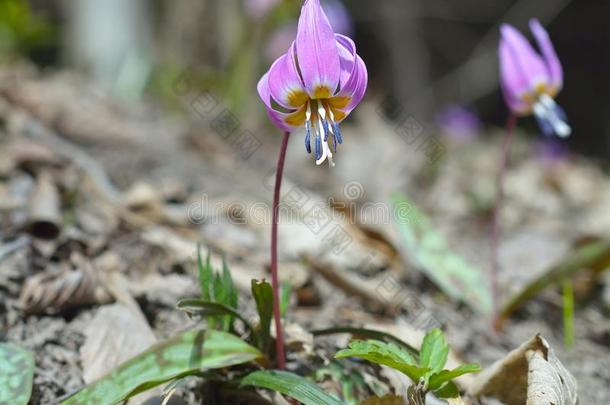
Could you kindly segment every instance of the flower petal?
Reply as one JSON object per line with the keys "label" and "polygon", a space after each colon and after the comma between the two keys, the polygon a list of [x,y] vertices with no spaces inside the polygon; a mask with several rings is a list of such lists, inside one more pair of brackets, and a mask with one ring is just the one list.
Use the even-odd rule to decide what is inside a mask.
{"label": "flower petal", "polygon": [[512,82],[517,76],[521,77],[514,82],[521,85],[525,82],[529,84],[529,89],[518,88],[513,90],[517,92],[529,91],[533,92],[541,85],[545,86],[549,84],[550,80],[547,68],[541,58],[535,51],[531,45],[523,35],[513,27],[505,23],[501,27],[502,40],[501,38],[501,49],[504,45],[504,50],[500,49],[500,61],[510,64],[509,70],[512,74],[510,78]]}
{"label": "flower petal", "polygon": [[272,104],[272,100],[269,83],[269,71],[262,76],[258,83],[257,88],[260,97],[264,103],[269,117],[273,124],[282,130],[292,132],[299,127],[289,124],[288,122],[290,114],[281,112],[274,109]]}
{"label": "flower petal", "polygon": [[563,84],[563,72],[562,67],[553,45],[547,32],[537,19],[531,19],[529,25],[531,30],[535,38],[539,48],[544,58],[549,74],[551,83],[556,93],[560,90]]}
{"label": "flower petal", "polygon": [[342,111],[347,115],[358,105],[364,96],[368,83],[368,75],[366,66],[361,58],[356,53],[356,48],[352,40],[342,35],[337,35],[337,43],[340,50],[342,68],[341,77],[341,87],[336,96],[329,100],[329,104],[333,107]]}
{"label": "flower petal", "polygon": [[301,14],[298,25],[296,44],[298,63],[304,84],[311,98],[315,99],[328,97],[334,94],[339,84],[340,74],[340,60],[334,33],[326,15],[323,11],[318,0],[307,0],[302,8]]}
{"label": "flower petal", "polygon": [[356,47],[353,41],[349,37],[339,34],[335,34],[339,54],[340,62],[340,87],[343,88],[345,84],[351,75],[354,68],[354,63],[356,59]]}
{"label": "flower petal", "polygon": [[501,86],[506,103],[511,110],[517,113],[524,113],[529,109],[529,105],[525,100],[526,95],[531,91],[529,80],[522,72],[520,68],[514,50],[502,39],[499,49],[500,75]]}
{"label": "flower petal", "polygon": [[308,99],[308,95],[306,93],[297,69],[295,57],[295,47],[294,41],[287,53],[277,59],[271,67],[269,71],[269,87],[272,98],[281,106],[288,109],[293,109],[301,107]]}

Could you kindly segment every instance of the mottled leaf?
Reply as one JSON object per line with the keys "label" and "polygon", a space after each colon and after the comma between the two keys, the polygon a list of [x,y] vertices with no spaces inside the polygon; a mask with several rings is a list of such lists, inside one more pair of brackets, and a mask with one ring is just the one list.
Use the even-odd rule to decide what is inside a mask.
{"label": "mottled leaf", "polygon": [[169,381],[197,373],[203,370],[207,370],[227,367],[252,361],[262,358],[262,354],[256,349],[237,337],[228,333],[217,331],[205,331],[200,329],[187,331],[173,338],[155,345],[141,354],[122,364],[107,375],[87,386],[77,393],[63,402],[62,405],[111,405],[122,401],[134,395]]}
{"label": "mottled leaf", "polygon": [[492,310],[492,298],[483,271],[468,262],[461,256],[452,251],[444,237],[432,228],[430,221],[419,209],[415,204],[402,195],[393,195],[391,199],[395,219],[398,225],[410,257],[414,264],[423,272],[442,290],[450,297],[464,302],[477,312],[485,314],[490,314]]}
{"label": "mottled leaf", "polygon": [[21,405],[27,405],[30,399],[32,389],[34,369],[34,359],[32,354],[28,351],[12,343],[0,343],[0,404]]}
{"label": "mottled leaf", "polygon": [[247,386],[253,386],[272,390],[278,392],[295,399],[306,405],[344,405],[340,400],[324,391],[319,387],[308,380],[298,375],[283,371],[275,371],[267,370],[265,371],[257,371],[250,374],[243,379],[241,384]]}

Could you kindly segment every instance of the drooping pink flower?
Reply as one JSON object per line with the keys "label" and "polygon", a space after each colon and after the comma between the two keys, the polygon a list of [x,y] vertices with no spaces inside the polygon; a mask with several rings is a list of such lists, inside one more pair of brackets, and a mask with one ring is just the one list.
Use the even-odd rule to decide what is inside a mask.
{"label": "drooping pink flower", "polygon": [[515,114],[523,116],[533,114],[536,118],[542,131],[546,134],[556,134],[561,137],[566,137],[570,135],[571,129],[567,123],[565,114],[561,108],[555,103],[554,98],[563,87],[563,72],[561,64],[547,32],[537,20],[533,18],[529,25],[540,50],[542,54],[537,53],[525,37],[513,27],[507,24],[502,24],[499,54],[501,85],[506,103]]}
{"label": "drooping pink flower", "polygon": [[315,159],[318,165],[327,160],[333,166],[332,153],[329,144],[332,138],[333,150],[336,151],[336,145],[342,143],[342,138],[339,125],[363,98],[368,82],[367,69],[362,59],[357,55],[354,42],[346,36],[334,33],[327,17],[320,5],[320,0],[306,0],[302,8],[297,30],[296,40],[292,42],[287,52],[276,60],[260,80],[257,87],[272,122],[282,130],[292,132],[301,127],[305,127],[305,144],[307,151],[311,153],[311,138],[313,137]]}

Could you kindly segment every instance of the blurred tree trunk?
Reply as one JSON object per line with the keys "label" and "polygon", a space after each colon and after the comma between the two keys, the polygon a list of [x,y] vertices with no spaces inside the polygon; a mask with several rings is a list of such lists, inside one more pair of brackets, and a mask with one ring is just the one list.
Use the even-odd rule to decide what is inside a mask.
{"label": "blurred tree trunk", "polygon": [[202,66],[218,60],[219,47],[220,43],[218,32],[219,19],[218,14],[218,1],[214,0],[161,0],[160,10],[158,11],[159,21],[159,59],[179,66]]}
{"label": "blurred tree trunk", "polygon": [[65,57],[71,65],[89,71],[97,82],[109,88],[116,86],[122,75],[132,76],[140,72],[142,64],[149,65],[150,51],[152,47],[151,34],[151,24],[149,4],[146,0],[103,0],[76,0],[63,2],[64,13],[67,17],[68,24],[63,41],[65,45]]}
{"label": "blurred tree trunk", "polygon": [[384,0],[379,2],[369,3],[373,13],[378,13],[383,24],[379,24],[382,41],[388,46],[387,62],[384,67],[383,77],[388,81],[384,87],[388,89],[394,89],[394,96],[404,105],[405,113],[414,117],[418,120],[425,120],[429,118],[433,100],[412,100],[411,95],[421,93],[429,86],[428,63],[428,54],[424,43],[423,32],[420,27],[419,12],[420,7],[419,0]]}

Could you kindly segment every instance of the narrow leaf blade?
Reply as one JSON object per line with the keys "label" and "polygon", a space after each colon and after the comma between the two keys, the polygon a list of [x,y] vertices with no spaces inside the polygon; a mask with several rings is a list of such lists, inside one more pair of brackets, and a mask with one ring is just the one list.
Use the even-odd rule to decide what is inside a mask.
{"label": "narrow leaf blade", "polygon": [[184,299],[179,301],[176,306],[179,309],[191,314],[196,314],[211,317],[229,315],[236,318],[243,322],[246,327],[251,331],[252,327],[248,320],[235,310],[225,305],[216,302],[208,301],[201,299],[194,298],[192,299]]}
{"label": "narrow leaf blade", "polygon": [[251,386],[268,389],[278,392],[295,399],[306,405],[344,405],[339,399],[325,392],[319,387],[308,380],[298,375],[283,371],[272,371],[267,370],[263,371],[255,371],[244,378],[241,383],[242,385]]}
{"label": "narrow leaf blade", "polygon": [[267,281],[263,280],[262,281],[252,280],[251,287],[252,294],[254,298],[259,316],[260,321],[259,322],[258,336],[259,348],[265,353],[267,353],[271,337],[270,332],[271,321],[273,314],[273,293],[272,286]]}
{"label": "narrow leaf blade", "polygon": [[197,252],[198,258],[198,269],[199,279],[201,294],[202,298],[209,301],[212,297],[211,295],[212,275],[211,261],[209,251],[207,256],[205,266],[202,259],[201,251],[201,247],[199,245]]}

